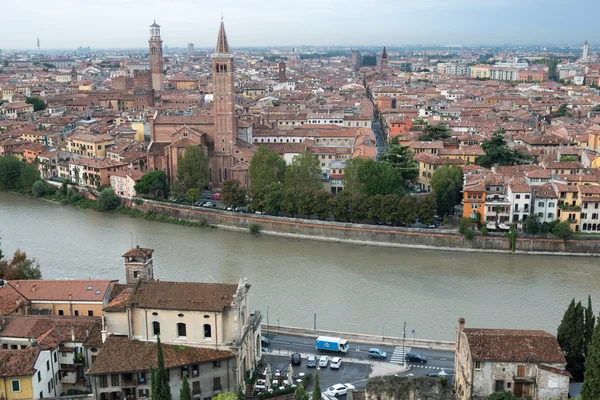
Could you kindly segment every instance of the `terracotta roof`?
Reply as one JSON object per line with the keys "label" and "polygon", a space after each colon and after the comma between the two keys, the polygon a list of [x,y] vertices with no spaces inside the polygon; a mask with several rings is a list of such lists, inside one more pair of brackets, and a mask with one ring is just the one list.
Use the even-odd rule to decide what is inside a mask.
{"label": "terracotta roof", "polygon": [[143,281],[134,289],[129,301],[141,308],[187,310],[195,310],[221,312],[232,303],[233,297],[237,290],[237,284],[209,283],[183,282]]}
{"label": "terracotta roof", "polygon": [[12,313],[18,309],[21,305],[30,303],[28,299],[16,289],[9,285],[5,284],[4,286],[0,288],[0,315],[7,315]]}
{"label": "terracotta roof", "polygon": [[0,351],[0,376],[5,377],[30,376],[36,373],[34,366],[38,356],[38,352],[34,349],[23,349],[21,350],[4,350]]}
{"label": "terracotta roof", "polygon": [[566,363],[565,358],[555,336],[540,330],[519,330],[497,329],[483,329],[465,328],[464,332],[467,338],[471,353],[472,361],[479,361],[518,362],[541,363]]}
{"label": "terracotta roof", "polygon": [[138,246],[128,250],[124,255],[123,253],[122,257],[144,257],[144,258],[149,256],[153,254],[154,249],[146,248],[141,248]]}
{"label": "terracotta roof", "polygon": [[110,299],[108,304],[103,311],[108,312],[121,312],[125,311],[128,302],[134,287],[134,284],[116,284],[113,288]]}
{"label": "terracotta roof", "polygon": [[83,342],[93,325],[99,321],[99,317],[82,317],[60,316],[10,315],[12,316],[4,316],[0,321],[0,335],[4,337],[24,338],[27,339],[34,338],[38,341],[47,337],[49,331],[56,330],[56,338],[68,341],[72,339],[71,333],[74,332],[76,341]]}
{"label": "terracotta roof", "polygon": [[[109,336],[103,345],[96,360],[87,373],[93,375],[128,372],[147,371],[151,364],[155,369],[157,365],[157,345],[153,342],[145,342],[134,340],[130,340],[122,336]],[[190,347],[179,345],[167,345],[163,343],[162,347],[164,356],[165,367],[169,368],[224,359],[234,357],[232,352],[204,348]]]}
{"label": "terracotta roof", "polygon": [[63,301],[67,300],[80,301],[102,301],[112,282],[118,282],[109,280],[22,280],[20,281],[11,281],[7,283],[32,301],[40,301],[44,300]]}

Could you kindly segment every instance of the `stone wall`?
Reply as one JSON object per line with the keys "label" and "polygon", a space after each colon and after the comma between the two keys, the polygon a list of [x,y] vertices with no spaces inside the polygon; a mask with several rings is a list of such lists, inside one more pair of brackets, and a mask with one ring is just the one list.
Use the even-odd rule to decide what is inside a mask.
{"label": "stone wall", "polygon": [[432,377],[409,377],[386,376],[369,379],[368,380],[364,397],[368,400],[456,400],[456,398],[452,393],[452,389],[448,383],[448,387],[444,387],[441,379]]}
{"label": "stone wall", "polygon": [[[298,219],[255,214],[241,213],[146,200],[139,206],[131,199],[121,199],[124,205],[145,212],[151,211],[177,218],[219,226],[247,230],[251,222],[261,225],[261,231],[268,234],[275,234],[291,237],[340,242],[374,245],[418,248],[423,247],[470,251],[489,251],[510,252],[510,240],[503,236],[477,236],[470,241],[466,239],[456,231],[407,228],[371,225],[343,223],[328,221]],[[515,251],[527,253],[562,253],[588,255],[600,255],[600,238],[590,237],[578,237],[565,241],[554,238],[517,238]]]}

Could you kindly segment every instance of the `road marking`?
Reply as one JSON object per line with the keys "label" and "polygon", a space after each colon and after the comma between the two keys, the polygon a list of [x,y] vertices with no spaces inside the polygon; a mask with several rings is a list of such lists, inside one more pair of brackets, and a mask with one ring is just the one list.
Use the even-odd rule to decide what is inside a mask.
{"label": "road marking", "polygon": [[410,352],[411,348],[409,347],[395,347],[390,362],[392,363],[403,364],[404,362],[404,358],[406,353]]}

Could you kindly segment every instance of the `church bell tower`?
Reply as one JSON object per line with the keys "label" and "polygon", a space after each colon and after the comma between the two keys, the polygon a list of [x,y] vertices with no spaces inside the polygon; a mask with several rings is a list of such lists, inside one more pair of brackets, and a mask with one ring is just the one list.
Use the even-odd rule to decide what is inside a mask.
{"label": "church bell tower", "polygon": [[152,89],[157,90],[164,90],[164,78],[163,69],[164,71],[163,61],[162,40],[160,34],[160,27],[155,21],[150,27],[150,37],[149,41],[150,59],[151,78],[152,84]]}
{"label": "church bell tower", "polygon": [[144,248],[140,248],[138,244],[137,246],[129,250],[123,255],[126,274],[126,284],[132,284],[137,282],[140,280],[154,280],[153,269],[153,255],[154,249]]}
{"label": "church bell tower", "polygon": [[233,164],[233,147],[236,141],[237,133],[237,122],[235,110],[234,69],[233,57],[231,53],[226,34],[223,21],[221,21],[215,52],[212,56],[212,66],[214,89],[214,112],[215,124],[213,164],[213,185],[220,186],[222,182],[231,178],[230,173],[230,169]]}

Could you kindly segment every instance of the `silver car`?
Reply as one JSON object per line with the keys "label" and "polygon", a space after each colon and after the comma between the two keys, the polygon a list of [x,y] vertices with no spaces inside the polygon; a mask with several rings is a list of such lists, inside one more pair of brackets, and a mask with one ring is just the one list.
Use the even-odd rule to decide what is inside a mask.
{"label": "silver car", "polygon": [[328,356],[321,356],[319,360],[319,367],[324,368],[326,368],[328,366],[329,360]]}

